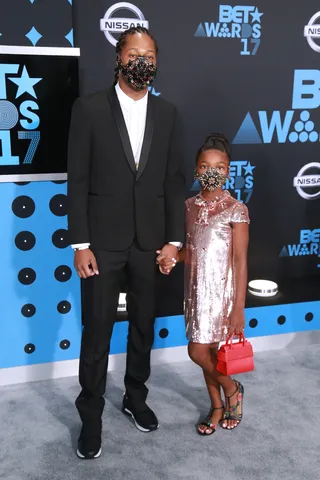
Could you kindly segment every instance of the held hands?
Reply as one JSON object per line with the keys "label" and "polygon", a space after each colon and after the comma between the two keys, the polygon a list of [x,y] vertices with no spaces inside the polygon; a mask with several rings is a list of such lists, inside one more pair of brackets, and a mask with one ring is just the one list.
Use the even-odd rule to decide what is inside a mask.
{"label": "held hands", "polygon": [[159,266],[159,269],[161,273],[165,275],[169,275],[172,270],[175,266],[179,259],[179,252],[178,248],[173,245],[169,244],[166,244],[162,249],[157,251],[158,257],[156,258],[156,262]]}
{"label": "held hands", "polygon": [[243,334],[243,332],[245,325],[244,309],[234,309],[231,313],[229,319],[228,332],[228,336],[234,335],[238,335]]}
{"label": "held hands", "polygon": [[95,275],[99,275],[98,267],[97,264],[96,259],[92,251],[88,248],[83,250],[76,250],[74,257],[74,265],[80,278],[86,279]]}
{"label": "held hands", "polygon": [[[86,279],[95,275],[99,275],[98,265],[95,257],[92,251],[88,248],[86,249],[76,251],[74,257],[74,266],[80,278]],[[179,258],[179,253],[178,248],[170,244],[166,244],[162,249],[157,251],[158,256],[156,259],[156,261],[162,274],[168,275],[176,264]]]}

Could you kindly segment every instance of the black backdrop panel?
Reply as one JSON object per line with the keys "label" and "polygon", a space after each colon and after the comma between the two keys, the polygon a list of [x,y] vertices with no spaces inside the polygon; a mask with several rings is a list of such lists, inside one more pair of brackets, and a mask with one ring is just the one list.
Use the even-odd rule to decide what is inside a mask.
{"label": "black backdrop panel", "polygon": [[[288,303],[320,298],[316,284],[319,279],[319,225],[320,186],[295,188],[294,182],[300,170],[306,166],[306,172],[301,174],[303,184],[309,181],[316,185],[320,167],[318,160],[320,123],[319,118],[320,93],[319,53],[316,46],[320,41],[311,37],[311,47],[304,35],[304,28],[319,8],[318,2],[311,0],[304,2],[285,0],[274,2],[265,0],[246,5],[239,1],[227,6],[211,0],[200,0],[196,2],[139,0],[134,6],[139,8],[143,15],[139,20],[148,23],[159,44],[159,72],[152,94],[159,94],[177,106],[183,119],[185,160],[187,169],[187,197],[196,193],[192,177],[195,153],[209,132],[218,131],[225,133],[232,143],[233,177],[229,191],[248,204],[251,218],[251,239],[249,253],[249,279],[265,278],[279,282],[281,293],[273,302]],[[121,25],[118,20],[103,19],[109,8],[118,4],[105,0],[78,0],[74,5],[75,44],[81,48],[80,67],[80,87],[83,95],[106,88],[112,83],[116,57],[114,46],[107,38],[101,26],[117,39],[118,33],[110,32],[110,28],[116,30]],[[182,311],[182,291],[183,269],[178,267],[171,278],[161,278],[159,292],[159,314],[174,314]],[[127,23],[139,21],[133,7],[118,9],[111,17],[128,19]],[[248,306],[256,304],[256,300],[248,297]],[[308,198],[314,193],[315,200]]]}
{"label": "black backdrop panel", "polygon": [[78,95],[78,58],[67,56],[1,54],[0,54],[0,175],[30,175],[66,173],[67,169],[67,149],[68,135],[72,106]]}
{"label": "black backdrop panel", "polygon": [[72,43],[72,0],[1,0],[0,30],[0,44],[5,45],[43,46],[70,47]]}
{"label": "black backdrop panel", "polygon": [[[8,55],[0,54],[1,82],[5,82],[6,93],[0,86],[0,173],[2,182],[6,177],[3,175],[26,174],[66,173],[66,148],[71,106],[78,92],[78,59],[72,57],[24,55]],[[0,45],[30,47],[73,47],[72,0],[3,0],[1,4],[0,19]],[[5,73],[3,64],[19,64],[18,71],[13,74]],[[19,157],[19,165],[7,164],[10,151],[12,156]],[[12,119],[18,116],[18,123],[8,130],[7,115]],[[33,91],[31,88],[34,78],[40,78],[39,82],[34,83]],[[30,89],[22,92],[22,87],[29,87]],[[41,140],[36,144],[38,133]],[[19,80],[24,73],[26,78]],[[17,82],[20,82],[20,89]]]}

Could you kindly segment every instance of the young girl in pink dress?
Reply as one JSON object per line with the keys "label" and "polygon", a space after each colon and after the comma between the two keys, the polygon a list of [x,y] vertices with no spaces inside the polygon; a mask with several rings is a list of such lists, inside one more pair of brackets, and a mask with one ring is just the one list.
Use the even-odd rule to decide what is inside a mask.
{"label": "young girl in pink dress", "polygon": [[[220,342],[225,340],[228,334],[241,334],[245,325],[244,312],[247,283],[247,255],[249,218],[247,207],[232,197],[228,191],[222,188],[229,174],[230,155],[228,142],[223,134],[210,134],[198,152],[196,162],[196,176],[201,186],[201,194],[186,201],[186,245],[180,256],[180,260],[185,260],[185,316],[187,337],[189,341],[188,350],[190,358],[202,368],[211,402],[211,406],[207,418],[200,422],[197,427],[198,433],[202,435],[210,435],[214,433],[219,422],[224,429],[233,429],[238,426],[242,418],[244,389],[241,383],[219,373],[216,369],[216,356]],[[162,264],[163,273],[168,273],[175,263],[168,260]],[[224,394],[224,403],[221,396],[221,387]]]}

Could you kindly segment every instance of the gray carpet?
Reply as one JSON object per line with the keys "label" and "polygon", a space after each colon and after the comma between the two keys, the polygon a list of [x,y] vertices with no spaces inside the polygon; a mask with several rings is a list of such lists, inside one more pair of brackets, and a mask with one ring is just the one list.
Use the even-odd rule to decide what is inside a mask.
{"label": "gray carpet", "polygon": [[73,402],[79,390],[76,378],[72,378],[21,385],[0,388],[0,480],[114,480],[193,479],[234,480],[299,480],[320,477],[318,460],[320,440],[318,411],[320,390],[319,385],[320,345],[313,345],[311,349],[301,348],[256,354],[256,371],[242,376],[245,392],[244,420],[238,429],[231,432],[220,429],[212,437],[200,437],[195,431],[195,424],[199,416],[207,413],[209,403],[200,370],[190,362],[154,367],[149,385],[150,389],[149,402],[158,415],[162,427],[157,432],[144,434],[135,429],[128,418],[119,411],[123,389],[121,372],[112,372],[109,377],[106,407],[104,414],[103,452],[99,460],[91,461],[79,461],[74,453],[79,427],[78,419]]}

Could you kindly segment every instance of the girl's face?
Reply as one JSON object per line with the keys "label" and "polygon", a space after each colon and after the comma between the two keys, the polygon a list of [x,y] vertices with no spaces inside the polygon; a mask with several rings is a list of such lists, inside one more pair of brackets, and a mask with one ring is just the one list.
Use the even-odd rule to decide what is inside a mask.
{"label": "girl's face", "polygon": [[199,175],[203,174],[210,167],[217,169],[221,174],[225,175],[229,175],[229,160],[227,154],[218,150],[208,150],[201,153],[200,157],[197,164],[196,170]]}

